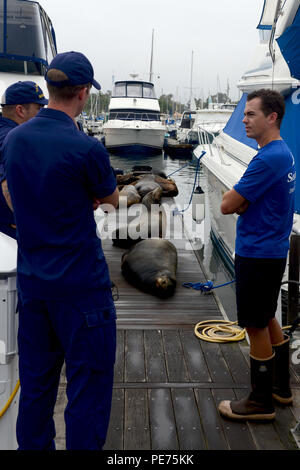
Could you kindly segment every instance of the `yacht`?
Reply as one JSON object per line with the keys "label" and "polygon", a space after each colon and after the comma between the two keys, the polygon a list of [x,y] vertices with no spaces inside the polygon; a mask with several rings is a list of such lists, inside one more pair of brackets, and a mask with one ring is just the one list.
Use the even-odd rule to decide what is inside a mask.
{"label": "yacht", "polygon": [[215,136],[224,128],[232,113],[236,105],[229,103],[231,104],[224,104],[216,105],[206,109],[198,109],[191,111],[184,111],[181,122],[177,131],[177,140],[181,142],[185,141],[192,144],[199,143],[199,133],[203,133],[202,129],[206,130],[211,140]]}
{"label": "yacht", "polygon": [[23,80],[33,81],[38,84],[47,96],[47,90],[45,84],[44,75],[46,68],[57,53],[57,49],[54,29],[50,19],[42,7],[36,1],[20,0],[4,0],[0,2],[0,96],[2,96],[6,88],[17,81]]}
{"label": "yacht", "polygon": [[[47,92],[44,79],[44,74],[47,66],[57,52],[54,30],[51,21],[41,6],[36,2],[24,0],[2,0],[0,4],[0,97],[9,85],[18,81],[30,80],[40,85],[45,93]],[[17,241],[0,232],[0,386],[0,450],[13,450],[17,448],[16,433],[16,421],[18,410],[19,389],[18,372],[17,330],[18,326],[16,276],[17,258]]]}
{"label": "yacht", "polygon": [[129,153],[136,152],[146,154],[160,153],[163,149],[166,127],[162,122],[160,118],[160,108],[158,100],[155,95],[154,84],[150,82],[133,80],[115,82],[113,91],[109,106],[109,114],[107,122],[103,126],[103,130],[105,141],[105,145],[110,152],[123,153]]}
{"label": "yacht", "polygon": [[[289,146],[295,158],[297,171],[300,175],[300,139],[299,135],[300,107],[300,66],[299,62],[300,44],[299,28],[300,24],[300,0],[265,0],[258,28],[260,36],[260,40],[254,52],[254,56],[248,69],[243,75],[237,85],[243,95],[223,130],[211,141],[209,133],[203,129],[200,144],[194,149],[194,156],[198,159],[204,149],[206,153],[201,160],[203,170],[207,178],[207,199],[209,203],[211,222],[211,234],[225,260],[232,266],[234,258],[236,225],[237,216],[235,214],[223,216],[220,212],[220,206],[224,192],[228,191],[240,178],[245,171],[249,163],[256,153],[258,148],[255,140],[247,137],[243,123],[244,111],[247,95],[254,90],[262,88],[269,88],[277,90],[285,96],[286,111],[281,127],[281,135]],[[293,230],[300,233],[300,181],[296,186],[296,203]]]}

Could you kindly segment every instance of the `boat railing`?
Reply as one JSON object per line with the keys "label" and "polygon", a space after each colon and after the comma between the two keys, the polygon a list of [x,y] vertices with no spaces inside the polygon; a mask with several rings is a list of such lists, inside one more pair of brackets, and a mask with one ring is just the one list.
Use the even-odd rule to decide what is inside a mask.
{"label": "boat railing", "polygon": [[214,156],[213,148],[215,149],[218,156],[222,164],[227,166],[231,164],[229,164],[225,162],[219,145],[215,138],[216,137],[214,133],[199,125],[197,127],[198,133],[198,137],[199,145],[203,147],[202,148],[204,151],[208,145],[210,156]]}
{"label": "boat railing", "polygon": [[160,118],[158,114],[152,113],[144,113],[137,112],[139,113],[127,112],[111,112],[109,116],[109,120],[115,120],[136,121],[160,121]]}

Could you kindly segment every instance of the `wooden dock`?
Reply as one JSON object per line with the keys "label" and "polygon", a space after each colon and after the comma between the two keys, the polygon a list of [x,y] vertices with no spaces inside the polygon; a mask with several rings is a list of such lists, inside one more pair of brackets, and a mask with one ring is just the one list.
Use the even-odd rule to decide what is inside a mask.
{"label": "wooden dock", "polygon": [[[119,298],[116,302],[118,321],[117,352],[111,417],[105,450],[242,450],[298,450],[290,431],[300,419],[300,365],[292,367],[292,387],[295,398],[293,407],[276,407],[276,420],[271,423],[237,423],[220,417],[217,407],[220,400],[240,398],[248,394],[250,375],[247,342],[219,344],[199,340],[194,333],[194,326],[200,321],[212,319],[224,319],[215,293],[205,294],[182,286],[182,282],[204,282],[205,276],[188,240],[184,239],[171,240],[178,249],[178,285],[175,295],[170,299],[162,300],[139,291],[125,281],[120,270],[121,256],[125,250],[113,246],[111,240],[104,240],[103,247],[112,278],[118,288]],[[64,374],[62,374],[55,414],[57,434],[56,441],[57,449],[65,449],[63,413],[66,403],[65,389],[66,385]]]}

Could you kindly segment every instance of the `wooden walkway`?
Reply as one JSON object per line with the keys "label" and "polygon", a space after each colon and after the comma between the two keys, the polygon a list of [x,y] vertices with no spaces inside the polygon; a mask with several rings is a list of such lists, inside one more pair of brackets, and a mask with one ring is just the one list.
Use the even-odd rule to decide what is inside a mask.
{"label": "wooden walkway", "polygon": [[[113,246],[111,240],[104,240],[103,246],[112,279],[118,287],[119,299],[116,303],[118,332],[117,350],[111,419],[105,449],[110,450],[268,450],[285,450],[298,449],[290,432],[300,419],[300,364],[292,369],[292,385],[295,398],[293,407],[276,407],[276,421],[269,423],[237,423],[221,418],[217,409],[218,401],[243,397],[248,393],[250,376],[247,342],[220,344],[201,341],[194,335],[194,326],[200,321],[210,319],[224,319],[214,293],[204,295],[192,289],[182,287],[182,282],[201,282],[206,280],[188,240],[172,240],[178,250],[178,286],[175,294],[171,299],[161,300],[137,290],[126,282],[120,271],[121,256],[125,250]],[[56,443],[58,449],[64,449],[64,432],[63,411],[66,405],[65,378],[62,374],[55,414],[57,434]]]}

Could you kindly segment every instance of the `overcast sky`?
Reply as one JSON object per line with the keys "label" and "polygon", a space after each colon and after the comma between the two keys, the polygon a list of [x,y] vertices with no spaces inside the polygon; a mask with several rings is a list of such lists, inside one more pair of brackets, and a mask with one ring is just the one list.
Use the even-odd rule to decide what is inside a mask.
{"label": "overcast sky", "polygon": [[258,32],[256,28],[260,18],[264,0],[80,0],[40,0],[39,2],[52,21],[56,34],[58,52],[73,50],[83,52],[93,64],[96,78],[101,84],[103,93],[112,89],[112,76],[115,80],[128,79],[130,73],[139,73],[139,78],[149,80],[152,30],[154,29],[154,48],[153,65],[154,79],[157,95],[173,93],[174,98],[184,102],[188,101],[191,76],[191,59],[193,50],[193,95],[197,98],[219,91],[226,91],[228,79],[231,99],[238,99],[239,95],[236,84],[247,68],[258,40]]}

